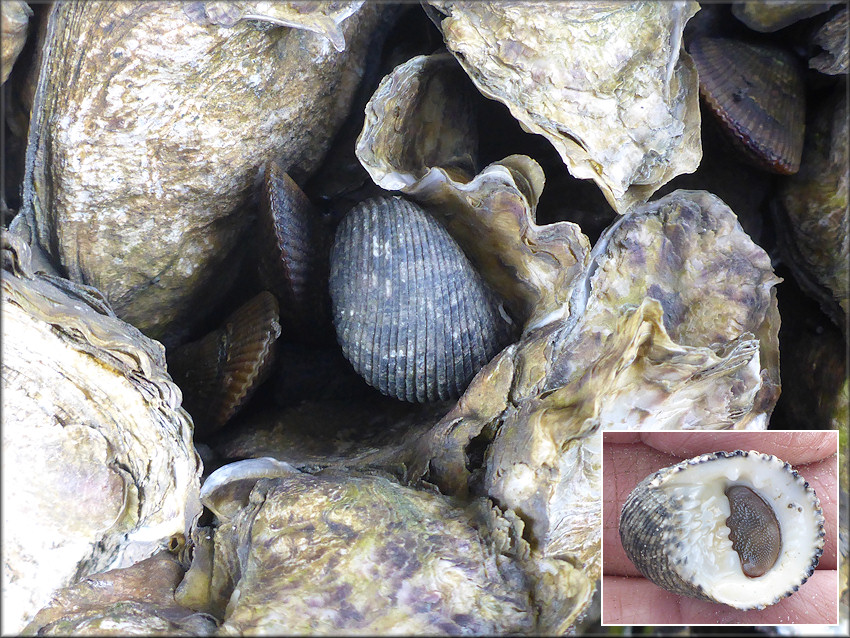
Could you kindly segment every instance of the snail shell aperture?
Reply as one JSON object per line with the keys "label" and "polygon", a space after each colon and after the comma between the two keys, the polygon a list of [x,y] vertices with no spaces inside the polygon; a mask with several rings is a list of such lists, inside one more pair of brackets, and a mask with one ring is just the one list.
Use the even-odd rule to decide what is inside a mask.
{"label": "snail shell aperture", "polygon": [[338,227],[331,255],[329,284],[335,329],[344,354],[364,380],[384,394],[404,400],[420,402],[454,399],[460,396],[473,377],[510,339],[509,325],[496,299],[449,233],[421,207],[398,197],[369,199],[352,208]]}
{"label": "snail shell aperture", "polygon": [[774,456],[752,451],[738,451],[706,454],[657,471],[639,483],[626,500],[620,517],[620,535],[625,552],[642,574],[658,585],[674,593],[726,604],[739,609],[760,609],[796,592],[816,569],[824,544],[824,518],[815,492],[790,466]]}

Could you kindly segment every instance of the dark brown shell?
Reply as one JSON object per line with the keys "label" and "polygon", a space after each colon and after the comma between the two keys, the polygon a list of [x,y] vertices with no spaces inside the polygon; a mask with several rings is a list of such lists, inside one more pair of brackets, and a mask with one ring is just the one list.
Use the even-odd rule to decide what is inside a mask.
{"label": "dark brown shell", "polygon": [[370,199],[356,206],[349,212],[338,228],[330,260],[330,290],[334,323],[343,353],[365,380],[383,393],[403,400],[423,402],[458,398],[475,374],[510,340],[509,324],[500,312],[499,304],[461,250],[444,228],[420,207],[399,197]]}
{"label": "dark brown shell", "polygon": [[299,187],[277,162],[270,162],[266,169],[260,205],[258,270],[262,286],[273,292],[280,302],[281,320],[287,332],[299,340],[318,341],[321,336],[321,326],[328,324],[327,297],[327,261],[330,239],[318,211]]}
{"label": "dark brown shell", "polygon": [[802,152],[805,122],[805,92],[803,72],[799,62],[791,53],[779,48],[745,43],[740,41],[717,38],[700,38],[692,43],[690,50],[698,70],[701,94],[735,145],[752,161],[762,168],[781,174],[793,174],[798,171]]}
{"label": "dark brown shell", "polygon": [[277,299],[270,293],[264,290],[230,315],[223,326],[197,341],[180,346],[168,354],[168,371],[183,392],[183,406],[194,419],[196,436],[202,437],[218,429],[228,421],[249,398],[257,387],[269,375],[274,358],[274,345],[281,333]]}

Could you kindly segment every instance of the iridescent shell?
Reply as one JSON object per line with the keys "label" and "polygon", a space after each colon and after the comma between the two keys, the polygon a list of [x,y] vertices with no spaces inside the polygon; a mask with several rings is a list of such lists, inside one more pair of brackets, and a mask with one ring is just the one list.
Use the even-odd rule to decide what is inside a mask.
{"label": "iridescent shell", "polygon": [[737,451],[705,454],[657,471],[640,482],[624,503],[620,519],[620,536],[627,555],[643,575],[665,589],[678,594],[729,605],[739,609],[762,609],[794,593],[814,572],[824,548],[824,518],[817,495],[804,479],[786,463],[773,456],[753,451]]}
{"label": "iridescent shell", "polygon": [[736,147],[759,166],[777,173],[794,174],[799,169],[805,128],[805,87],[801,66],[793,54],[777,47],[751,44],[733,40],[717,38],[701,38],[692,43],[690,50],[699,74],[700,92]]}
{"label": "iridescent shell", "polygon": [[478,370],[510,341],[510,324],[499,303],[446,230],[422,208],[400,197],[369,199],[351,210],[339,226],[331,254],[330,289],[335,329],[345,356],[368,383],[385,394],[409,401],[436,401],[459,397]]}
{"label": "iridescent shell", "polygon": [[264,291],[239,308],[227,318],[223,326],[197,341],[180,346],[168,354],[169,372],[183,391],[185,408],[192,415],[196,429],[196,436],[203,437],[224,425],[250,397],[255,390],[269,374],[274,360],[274,345],[281,333],[277,301],[271,293]]}

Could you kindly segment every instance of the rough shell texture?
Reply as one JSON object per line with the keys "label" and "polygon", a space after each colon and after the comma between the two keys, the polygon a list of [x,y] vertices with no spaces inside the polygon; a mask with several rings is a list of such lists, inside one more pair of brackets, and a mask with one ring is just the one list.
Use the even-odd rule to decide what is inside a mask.
{"label": "rough shell texture", "polygon": [[207,1],[185,3],[184,12],[195,21],[202,21],[231,28],[239,21],[245,19],[256,19],[276,25],[299,28],[314,32],[323,36],[331,42],[337,51],[342,51],[346,48],[345,33],[340,25],[347,18],[357,11],[363,4],[363,0],[337,0],[330,2],[309,4],[292,2],[270,2],[266,0],[228,1],[207,0]]}
{"label": "rough shell texture", "polygon": [[744,153],[766,169],[783,174],[794,174],[799,168],[805,129],[805,86],[802,68],[793,54],[778,47],[757,45],[721,38],[701,38],[691,44],[690,51],[699,72],[700,92],[733,141]]}
{"label": "rough shell texture", "polygon": [[175,604],[174,593],[184,575],[184,569],[176,557],[170,553],[163,551],[151,557],[128,567],[90,576],[53,594],[49,605],[40,611],[23,632],[30,635],[87,635],[110,636],[147,635],[170,636],[210,636],[216,631],[216,621],[209,616],[195,612]]}
{"label": "rough shell texture", "polygon": [[[470,180],[457,169],[465,164],[459,158],[473,157],[473,137],[464,132],[469,128],[462,87],[443,97],[436,89],[449,84],[457,72],[443,56],[419,56],[399,66],[385,78],[366,107],[366,116],[356,149],[358,159],[379,187],[400,191],[422,204],[446,226],[487,282],[508,303],[513,315],[525,328],[568,315],[571,281],[584,266],[591,246],[576,224],[559,222],[542,227],[535,224],[535,209],[545,181],[541,167],[529,157],[515,155],[490,165]],[[407,140],[426,136],[438,124],[441,138],[454,140],[453,144],[411,146]]]}
{"label": "rough shell texture", "polygon": [[275,358],[275,344],[281,333],[277,299],[270,293],[264,290],[232,313],[221,327],[200,340],[180,346],[168,355],[169,370],[184,393],[184,406],[195,420],[196,436],[203,438],[223,426],[247,401],[256,389],[270,374]]}
{"label": "rough shell texture", "polygon": [[[795,592],[813,572],[824,549],[824,520],[818,498],[802,477],[787,464],[771,455],[739,451],[706,454],[657,471],[638,484],[624,504],[620,520],[620,534],[625,551],[637,568],[650,580],[674,593],[722,603],[741,609],[764,608]],[[724,493],[732,486],[746,486],[766,503],[779,525],[781,548],[778,559],[762,576],[753,578],[744,574],[741,558],[733,545],[734,525],[730,500]]]}
{"label": "rough shell texture", "polygon": [[5,83],[18,56],[26,41],[29,19],[33,14],[32,9],[22,0],[10,0],[0,4],[0,30],[2,34],[0,48],[0,84]]}
{"label": "rough shell texture", "polygon": [[426,212],[414,203],[395,197],[368,200],[353,208],[338,227],[331,255],[329,287],[332,301],[334,323],[343,353],[368,383],[385,394],[409,401],[433,401],[459,397],[477,371],[509,341],[510,327],[496,299],[446,230]]}
{"label": "rough shell texture", "polygon": [[649,198],[655,190],[678,174],[695,171],[701,159],[697,81],[696,72],[688,55],[681,50],[681,38],[686,21],[699,9],[696,2],[591,2],[567,3],[517,2],[460,2],[437,0],[429,3],[448,16],[439,23],[447,46],[484,96],[504,102],[526,130],[543,135],[554,145],[574,177],[595,180],[614,209],[621,213]]}
{"label": "rough shell texture", "polygon": [[[213,562],[194,565],[188,574],[213,567],[209,577],[199,579],[210,587],[209,596],[219,601],[211,607],[222,612],[224,635],[263,633],[314,633],[379,634],[390,631],[403,634],[518,633],[530,631],[533,620],[528,584],[522,572],[474,528],[472,517],[437,493],[416,490],[377,476],[350,476],[324,473],[314,476],[301,473],[258,481],[235,518],[215,530]],[[218,585],[229,579],[232,585],[219,590]]]}
{"label": "rough shell texture", "polygon": [[307,30],[275,26],[263,28],[247,16],[229,28],[190,19],[181,3],[118,2],[114,3],[60,3],[51,8],[33,114],[22,211],[34,219],[35,237],[72,280],[93,285],[104,293],[120,317],[170,346],[181,339],[225,292],[238,271],[238,244],[251,217],[244,214],[258,169],[275,157],[295,179],[303,179],[318,165],[343,119],[360,78],[366,48],[382,7],[367,4],[340,24],[347,47],[338,53],[324,36]]}
{"label": "rough shell texture", "polygon": [[332,233],[327,229],[319,212],[278,162],[273,161],[266,168],[260,203],[260,218],[257,224],[258,273],[261,285],[275,295],[280,303],[281,321],[287,334],[296,341],[316,341],[323,333],[322,326],[329,323],[327,312],[327,262]]}
{"label": "rough shell texture", "polygon": [[408,460],[409,476],[426,476],[446,494],[485,493],[505,508],[520,513],[537,555],[581,566],[590,586],[576,579],[558,596],[562,607],[546,609],[549,632],[568,628],[585,605],[599,575],[600,527],[599,509],[601,428],[658,429],[764,428],[778,394],[778,317],[769,257],[742,232],[729,208],[705,192],[678,191],[622,217],[601,237],[585,271],[572,283],[571,315],[527,332],[518,343],[507,348],[480,372],[459,402],[421,443],[415,456]]}
{"label": "rough shell texture", "polygon": [[848,36],[848,10],[845,6],[828,22],[815,33],[812,39],[813,44],[820,46],[824,51],[811,59],[809,63],[810,67],[826,74],[835,75],[848,73],[848,62],[850,62],[850,36]]}
{"label": "rough shell texture", "polygon": [[3,633],[15,633],[47,602],[53,590],[91,572],[128,565],[158,549],[158,540],[176,532],[184,533],[200,511],[198,495],[201,466],[192,444],[191,420],[180,406],[180,393],[166,373],[163,347],[115,317],[97,290],[31,271],[28,246],[5,232],[7,271],[3,272],[2,330],[3,434],[2,496],[3,500]]}
{"label": "rough shell texture", "polygon": [[819,300],[827,314],[846,331],[846,319],[850,310],[850,224],[848,208],[848,187],[850,183],[847,141],[849,131],[847,97],[844,87],[839,87],[833,96],[817,106],[811,118],[800,172],[783,184],[775,211],[780,240],[788,264],[802,288]]}
{"label": "rough shell texture", "polygon": [[830,7],[839,3],[833,2],[814,2],[787,0],[777,2],[776,0],[745,0],[747,1],[733,3],[732,8],[733,15],[753,30],[761,32],[774,32],[798,21],[827,11]]}

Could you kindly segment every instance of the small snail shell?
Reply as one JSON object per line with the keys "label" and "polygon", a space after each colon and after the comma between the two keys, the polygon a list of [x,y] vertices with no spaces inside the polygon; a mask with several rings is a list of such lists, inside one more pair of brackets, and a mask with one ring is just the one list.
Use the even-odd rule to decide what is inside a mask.
{"label": "small snail shell", "polygon": [[454,399],[460,396],[473,377],[510,339],[510,326],[496,299],[446,230],[422,208],[399,197],[385,197],[367,200],[352,208],[337,229],[330,264],[330,290],[333,318],[338,340],[346,357],[365,380],[384,394],[405,400],[421,402]]}
{"label": "small snail shell", "polygon": [[674,593],[726,604],[741,609],[765,608],[796,592],[816,569],[824,544],[824,518],[815,492],[790,466],[774,456],[752,451],[738,451],[706,454],[657,471],[640,482],[626,500],[621,513],[620,536],[625,552],[642,574],[658,585]]}

